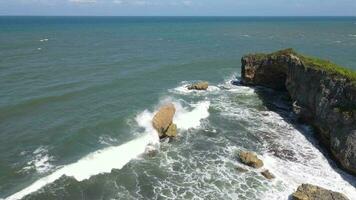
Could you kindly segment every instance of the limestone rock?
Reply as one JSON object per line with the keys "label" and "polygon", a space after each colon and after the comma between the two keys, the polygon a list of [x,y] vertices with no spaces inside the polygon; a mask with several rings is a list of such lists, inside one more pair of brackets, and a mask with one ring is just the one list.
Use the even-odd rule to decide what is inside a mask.
{"label": "limestone rock", "polygon": [[337,161],[347,170],[356,176],[356,79],[353,77],[356,73],[336,65],[328,61],[299,54],[292,49],[288,49],[268,54],[252,54],[244,56],[241,61],[242,62],[241,71],[242,84],[263,86],[274,89],[287,91],[294,105],[294,110],[298,115],[300,120],[313,126],[317,132],[317,139],[323,143]]}
{"label": "limestone rock", "polygon": [[240,161],[245,164],[252,167],[257,168],[261,168],[263,165],[263,161],[258,158],[253,152],[241,151],[239,154]]}
{"label": "limestone rock", "polygon": [[292,194],[292,199],[295,200],[348,200],[348,198],[344,195],[338,192],[336,192],[320,187],[309,184],[302,184],[302,185],[298,187],[297,191]]}
{"label": "limestone rock", "polygon": [[159,134],[160,137],[163,137],[169,127],[172,123],[175,112],[175,108],[172,102],[161,107],[158,111],[153,118],[152,123],[153,127],[156,129]]}
{"label": "limestone rock", "polygon": [[276,177],[270,172],[268,171],[270,170],[266,170],[260,173],[266,178],[269,179],[273,179]]}
{"label": "limestone rock", "polygon": [[207,82],[200,82],[192,84],[187,87],[189,91],[190,90],[207,90],[209,83]]}
{"label": "limestone rock", "polygon": [[166,132],[165,133],[166,136],[171,137],[176,137],[177,135],[177,128],[176,124],[172,123],[168,128]]}

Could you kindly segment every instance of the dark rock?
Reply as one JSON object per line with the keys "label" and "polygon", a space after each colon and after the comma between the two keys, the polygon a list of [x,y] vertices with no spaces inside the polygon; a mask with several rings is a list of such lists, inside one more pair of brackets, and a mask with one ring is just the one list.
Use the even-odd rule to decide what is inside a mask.
{"label": "dark rock", "polygon": [[325,189],[325,188],[320,187],[308,184],[302,184],[302,185],[298,187],[297,191],[292,194],[292,196],[293,200],[348,200],[348,198],[344,195],[340,193]]}
{"label": "dark rock", "polygon": [[257,155],[256,155],[252,152],[241,151],[239,154],[240,161],[245,164],[251,167],[256,168],[261,168],[263,165],[263,161],[258,158]]}
{"label": "dark rock", "polygon": [[269,179],[273,179],[276,177],[270,172],[268,171],[270,170],[266,170],[260,173],[266,178]]}
{"label": "dark rock", "polygon": [[192,84],[187,87],[189,91],[190,90],[207,90],[208,88],[209,83],[207,82],[200,82]]}
{"label": "dark rock", "polygon": [[305,122],[313,126],[319,134],[319,139],[330,151],[335,159],[347,170],[356,175],[356,80],[347,74],[356,74],[326,61],[321,60],[300,55],[292,50],[289,49],[269,54],[257,54],[244,56],[242,59],[242,83],[246,85],[259,85],[278,90],[287,90],[294,104],[293,109],[298,115],[301,121]]}
{"label": "dark rock", "polygon": [[242,167],[236,166],[235,169],[240,172],[243,173],[248,172],[248,170]]}

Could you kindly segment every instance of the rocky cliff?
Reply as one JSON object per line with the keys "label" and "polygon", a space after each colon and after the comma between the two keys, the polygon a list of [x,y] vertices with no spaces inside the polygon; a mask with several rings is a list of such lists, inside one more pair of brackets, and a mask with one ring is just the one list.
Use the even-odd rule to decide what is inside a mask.
{"label": "rocky cliff", "polygon": [[356,72],[341,67],[328,61],[302,55],[297,53],[291,49],[284,50],[269,54],[253,54],[247,55],[242,58],[242,83],[248,85],[259,85],[279,90],[287,90],[293,102],[295,112],[306,122],[314,126],[319,134],[320,141],[325,144],[335,158],[346,170],[355,175],[356,173]]}

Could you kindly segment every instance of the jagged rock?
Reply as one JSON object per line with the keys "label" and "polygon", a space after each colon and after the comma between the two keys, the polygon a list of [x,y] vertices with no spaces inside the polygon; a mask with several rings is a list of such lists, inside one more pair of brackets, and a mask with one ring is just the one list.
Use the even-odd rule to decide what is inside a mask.
{"label": "jagged rock", "polygon": [[175,108],[172,102],[161,107],[158,111],[153,118],[152,123],[153,126],[157,131],[160,137],[164,137],[167,130],[172,123],[175,112]]}
{"label": "jagged rock", "polygon": [[252,167],[257,168],[261,168],[263,165],[263,161],[258,158],[257,155],[256,155],[252,152],[241,151],[239,154],[240,161],[245,164]]}
{"label": "jagged rock", "polygon": [[298,187],[297,191],[292,194],[292,196],[293,200],[348,200],[348,198],[344,195],[338,192],[336,192],[320,187],[309,184],[302,184],[302,185]]}
{"label": "jagged rock", "polygon": [[305,122],[313,126],[319,134],[317,137],[330,151],[335,159],[347,170],[356,176],[356,76],[356,72],[341,67],[328,61],[323,60],[298,54],[293,49],[287,49],[269,54],[251,54],[243,57],[242,60],[241,74],[242,78],[241,82],[246,85],[258,85],[279,90],[286,90],[294,103],[294,110],[299,116],[301,121]]}
{"label": "jagged rock", "polygon": [[207,90],[209,83],[207,82],[200,82],[192,84],[187,87],[189,91],[190,90]]}
{"label": "jagged rock", "polygon": [[176,137],[177,135],[177,128],[176,124],[172,123],[168,128],[166,132],[165,133],[166,136],[171,137]]}
{"label": "jagged rock", "polygon": [[270,172],[268,171],[270,170],[266,170],[260,173],[266,178],[269,179],[273,179],[276,177]]}

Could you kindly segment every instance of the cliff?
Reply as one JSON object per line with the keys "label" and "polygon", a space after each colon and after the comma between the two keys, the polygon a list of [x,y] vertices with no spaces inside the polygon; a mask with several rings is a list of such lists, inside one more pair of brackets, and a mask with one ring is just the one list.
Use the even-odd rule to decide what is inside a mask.
{"label": "cliff", "polygon": [[284,50],[269,54],[253,54],[247,55],[242,58],[242,83],[246,85],[259,85],[278,90],[286,90],[289,94],[293,102],[295,112],[306,122],[312,125],[318,132],[320,141],[325,144],[335,158],[346,170],[355,175],[356,173],[356,72],[347,69],[327,61],[302,55],[297,53],[291,49]]}

